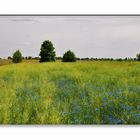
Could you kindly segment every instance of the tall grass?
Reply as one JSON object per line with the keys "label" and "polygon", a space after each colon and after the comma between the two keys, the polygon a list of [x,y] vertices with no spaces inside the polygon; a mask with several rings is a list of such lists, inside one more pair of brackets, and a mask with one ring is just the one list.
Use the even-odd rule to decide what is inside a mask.
{"label": "tall grass", "polygon": [[140,122],[140,62],[103,62],[90,61],[86,62],[69,63],[63,63],[59,62],[53,63],[27,63],[15,64],[0,66],[0,123],[3,124],[139,124]]}

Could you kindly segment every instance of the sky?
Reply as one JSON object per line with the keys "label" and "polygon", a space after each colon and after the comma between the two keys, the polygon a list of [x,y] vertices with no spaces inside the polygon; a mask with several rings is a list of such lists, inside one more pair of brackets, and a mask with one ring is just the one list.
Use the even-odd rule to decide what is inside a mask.
{"label": "sky", "polygon": [[0,16],[0,58],[10,56],[17,50],[20,50],[24,56],[32,56],[34,57],[39,55],[41,45],[44,40],[51,40],[55,48],[56,54],[57,56],[61,56],[68,50],[74,51],[77,57],[111,58],[116,58],[135,57],[137,53],[140,53],[140,16]]}

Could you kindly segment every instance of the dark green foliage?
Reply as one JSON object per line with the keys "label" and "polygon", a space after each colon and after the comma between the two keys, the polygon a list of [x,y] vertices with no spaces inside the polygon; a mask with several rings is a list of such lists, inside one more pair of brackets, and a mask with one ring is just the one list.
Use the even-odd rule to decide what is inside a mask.
{"label": "dark green foliage", "polygon": [[69,51],[65,52],[62,59],[62,62],[75,62],[76,61],[76,57],[74,53],[74,51],[73,53],[70,49]]}
{"label": "dark green foliage", "polygon": [[32,58],[32,56],[29,56],[28,59],[31,60]]}
{"label": "dark green foliage", "polygon": [[138,61],[140,61],[140,53],[136,55]]}
{"label": "dark green foliage", "polygon": [[127,61],[129,59],[127,57],[123,60]]}
{"label": "dark green foliage", "polygon": [[123,61],[123,59],[121,58],[117,58],[116,61]]}
{"label": "dark green foliage", "polygon": [[8,56],[8,59],[12,59],[12,57]]}
{"label": "dark green foliage", "polygon": [[[87,58],[80,58],[80,60],[84,61],[82,60],[89,61],[87,60],[92,61],[90,60],[95,61],[113,61],[115,59],[111,58],[96,58],[90,57],[92,58],[85,57]],[[77,60],[79,60],[78,57]]]}
{"label": "dark green foliage", "polygon": [[15,63],[20,63],[22,60],[22,55],[20,51],[18,49],[13,55],[12,61]]}
{"label": "dark green foliage", "polygon": [[76,58],[76,60],[82,60],[80,58]]}
{"label": "dark green foliage", "polygon": [[52,42],[48,40],[46,42],[45,40],[41,46],[41,50],[39,55],[41,58],[40,57],[40,62],[48,62],[55,61],[55,57],[56,55],[54,50],[55,48],[53,46]]}
{"label": "dark green foliage", "polygon": [[39,60],[41,58],[37,57],[32,58],[35,60]]}
{"label": "dark green foliage", "polygon": [[135,61],[138,59],[134,58],[134,62]]}
{"label": "dark green foliage", "polygon": [[62,60],[62,57],[58,56],[60,57],[56,57],[56,60]]}

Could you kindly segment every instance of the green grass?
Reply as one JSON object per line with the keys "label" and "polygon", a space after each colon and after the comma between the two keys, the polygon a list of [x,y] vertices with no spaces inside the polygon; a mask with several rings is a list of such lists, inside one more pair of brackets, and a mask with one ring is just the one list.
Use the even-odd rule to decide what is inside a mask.
{"label": "green grass", "polygon": [[140,62],[118,62],[112,61],[108,62],[102,61],[103,62],[94,61],[70,63],[54,62],[56,63],[39,63],[30,61],[18,64],[14,64],[4,65],[0,66],[0,123],[3,124],[140,124]]}

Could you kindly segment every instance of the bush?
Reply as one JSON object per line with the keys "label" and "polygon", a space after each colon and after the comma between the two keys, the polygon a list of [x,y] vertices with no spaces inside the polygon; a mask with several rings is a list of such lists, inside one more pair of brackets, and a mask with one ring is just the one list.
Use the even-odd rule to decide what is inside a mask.
{"label": "bush", "polygon": [[8,59],[12,60],[11,59],[13,58],[9,56],[8,55]]}
{"label": "bush", "polygon": [[13,59],[11,60],[15,63],[20,63],[22,60],[22,55],[20,51],[18,50],[13,54]]}
{"label": "bush", "polygon": [[62,59],[62,62],[75,62],[76,61],[76,57],[74,53],[74,51],[73,53],[70,49],[69,51],[65,52]]}
{"label": "bush", "polygon": [[58,56],[60,57],[56,57],[56,60],[62,60],[62,57]]}
{"label": "bush", "polygon": [[32,56],[29,56],[28,59],[31,60],[32,58]]}
{"label": "bush", "polygon": [[116,61],[123,61],[123,59],[121,58],[117,58]]}

